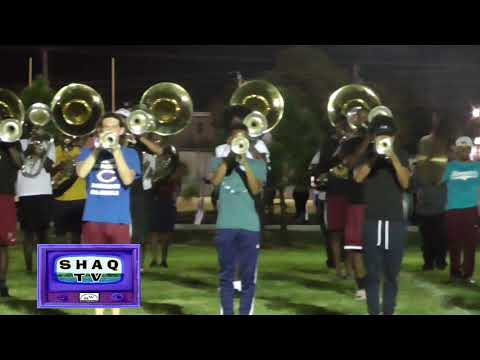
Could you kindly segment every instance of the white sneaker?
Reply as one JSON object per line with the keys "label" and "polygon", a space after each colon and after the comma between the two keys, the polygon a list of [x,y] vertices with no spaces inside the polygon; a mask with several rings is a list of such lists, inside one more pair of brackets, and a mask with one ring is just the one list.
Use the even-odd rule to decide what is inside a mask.
{"label": "white sneaker", "polygon": [[355,297],[357,301],[363,301],[367,300],[367,298],[366,291],[364,290],[358,290],[356,293]]}

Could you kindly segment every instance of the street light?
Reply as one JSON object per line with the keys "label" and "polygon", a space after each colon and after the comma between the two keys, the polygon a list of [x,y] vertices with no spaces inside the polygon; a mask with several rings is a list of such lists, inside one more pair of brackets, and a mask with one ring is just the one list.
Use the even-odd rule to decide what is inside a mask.
{"label": "street light", "polygon": [[476,119],[480,118],[480,108],[474,108],[472,112],[472,115],[474,119]]}

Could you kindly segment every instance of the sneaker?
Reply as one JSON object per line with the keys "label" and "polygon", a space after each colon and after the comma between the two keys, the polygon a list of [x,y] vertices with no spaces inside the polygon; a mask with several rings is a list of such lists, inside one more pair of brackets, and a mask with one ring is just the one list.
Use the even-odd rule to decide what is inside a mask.
{"label": "sneaker", "polygon": [[367,299],[366,290],[359,290],[356,292],[355,299],[358,301],[366,301]]}
{"label": "sneaker", "polygon": [[168,265],[166,261],[162,261],[161,265],[160,266],[164,268],[168,268]]}
{"label": "sneaker", "polygon": [[465,284],[470,285],[475,285],[476,283],[476,281],[474,279],[470,278],[471,279],[466,279],[464,280]]}

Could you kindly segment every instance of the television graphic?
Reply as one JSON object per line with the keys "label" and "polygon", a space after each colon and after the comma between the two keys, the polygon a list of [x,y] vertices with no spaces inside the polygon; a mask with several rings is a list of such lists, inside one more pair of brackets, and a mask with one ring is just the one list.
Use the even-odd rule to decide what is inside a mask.
{"label": "television graphic", "polygon": [[37,304],[38,309],[54,308],[56,309],[69,308],[140,308],[140,302],[140,245],[43,245],[38,245],[38,258],[37,285],[38,289]]}

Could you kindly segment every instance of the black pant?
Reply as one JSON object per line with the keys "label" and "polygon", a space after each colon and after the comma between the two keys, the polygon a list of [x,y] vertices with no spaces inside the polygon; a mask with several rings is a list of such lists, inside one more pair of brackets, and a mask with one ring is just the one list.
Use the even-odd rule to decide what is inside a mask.
{"label": "black pant", "polygon": [[295,191],[293,194],[293,198],[295,203],[296,213],[296,218],[298,218],[305,215],[305,211],[306,207],[309,197],[309,192],[305,191]]}
{"label": "black pant", "polygon": [[[328,239],[328,234],[327,227],[325,223],[325,210],[326,202],[318,199],[316,202],[318,218],[320,223],[321,233],[325,241],[325,248],[327,257],[327,261],[326,263],[328,268],[335,268],[333,257],[333,253],[330,242]],[[344,255],[342,251],[342,260]]]}
{"label": "black pant", "polygon": [[403,259],[406,238],[408,233],[407,225],[402,222],[397,222],[377,221],[367,220],[364,227],[364,259],[367,272],[366,286],[368,310],[370,315],[378,315],[381,313],[380,304],[380,285],[382,274],[384,279],[383,290],[383,304],[382,309],[384,315],[393,315],[396,307],[396,300],[399,286],[398,279]]}
{"label": "black pant", "polygon": [[422,250],[424,259],[425,267],[429,268],[440,267],[445,267],[446,263],[447,249],[447,240],[444,214],[438,214],[440,215],[426,216],[418,216],[417,218],[419,223],[420,231],[422,238]]}

